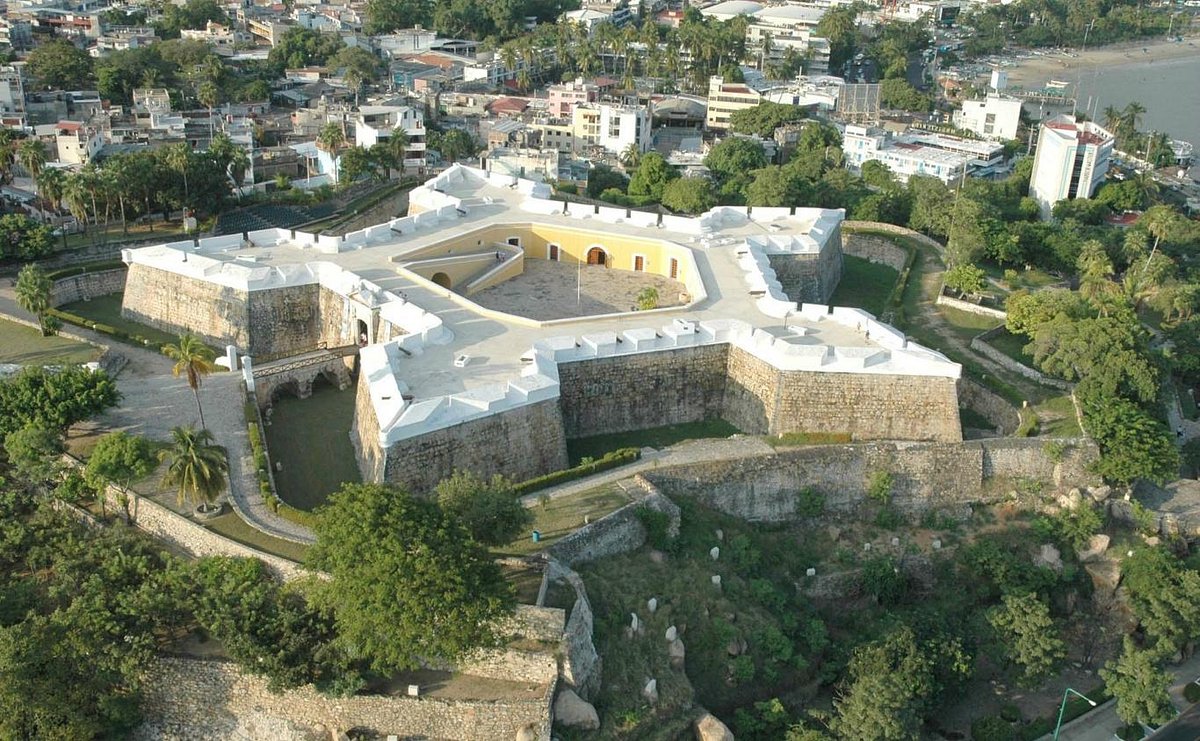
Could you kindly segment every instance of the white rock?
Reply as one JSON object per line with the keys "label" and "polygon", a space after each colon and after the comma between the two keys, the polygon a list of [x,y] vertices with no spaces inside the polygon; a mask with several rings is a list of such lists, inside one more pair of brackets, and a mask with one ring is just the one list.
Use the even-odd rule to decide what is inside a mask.
{"label": "white rock", "polygon": [[538,737],[537,730],[533,724],[527,724],[518,730],[514,741],[537,741]]}
{"label": "white rock", "polygon": [[565,726],[587,730],[597,730],[600,725],[598,714],[592,705],[581,698],[570,688],[561,690],[554,702],[553,713],[555,721]]}
{"label": "white rock", "polygon": [[1077,552],[1078,557],[1081,562],[1087,562],[1099,559],[1106,551],[1110,543],[1110,536],[1103,534],[1096,534],[1091,537],[1086,547]]}
{"label": "white rock", "polygon": [[897,547],[900,545],[900,541],[899,537],[893,537],[891,540],[891,544],[893,547]]}
{"label": "white rock", "polygon": [[723,537],[724,535],[723,530],[719,529],[718,528],[715,532],[716,539],[719,541],[723,541]]}
{"label": "white rock", "polygon": [[643,697],[652,705],[656,704],[659,698],[658,695],[656,679],[650,679],[643,688],[642,693]]}
{"label": "white rock", "polygon": [[710,713],[707,713],[695,721],[694,726],[696,741],[735,741],[734,736],[728,727],[721,721]]}
{"label": "white rock", "polygon": [[806,577],[815,577],[817,573],[816,569],[812,567],[806,568]]}
{"label": "white rock", "polygon": [[672,625],[667,629],[665,633],[665,637],[666,641],[671,642],[677,639],[678,633],[676,626]]}
{"label": "white rock", "polygon": [[940,550],[942,546],[942,541],[936,538],[931,541],[931,545],[934,550]]}
{"label": "white rock", "polygon": [[714,547],[710,549],[709,553],[711,560],[717,561],[720,555],[720,551],[719,547]]}
{"label": "white rock", "polygon": [[684,644],[680,639],[676,638],[670,644],[668,648],[668,654],[670,663],[673,668],[679,669],[683,668],[686,656],[686,650]]}
{"label": "white rock", "polygon": [[721,586],[721,575],[711,575],[711,582],[718,590]]}
{"label": "white rock", "polygon": [[658,605],[657,598],[650,598],[647,603],[647,608],[650,613],[653,614],[655,613]]}
{"label": "white rock", "polygon": [[1096,487],[1089,487],[1087,491],[1089,495],[1095,502],[1100,503],[1105,502],[1112,495],[1112,487],[1107,485],[1104,485]]}
{"label": "white rock", "polygon": [[1049,568],[1057,572],[1061,572],[1063,568],[1060,551],[1050,543],[1042,545],[1038,554],[1034,559],[1034,562],[1037,566]]}

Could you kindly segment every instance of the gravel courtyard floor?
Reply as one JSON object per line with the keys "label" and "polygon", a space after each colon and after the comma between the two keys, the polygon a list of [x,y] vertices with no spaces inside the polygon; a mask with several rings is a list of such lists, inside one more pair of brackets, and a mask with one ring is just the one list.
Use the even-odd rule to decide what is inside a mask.
{"label": "gravel courtyard floor", "polygon": [[[580,271],[576,263],[529,259],[524,262],[524,274],[472,295],[471,300],[486,308],[518,315],[537,320],[550,320],[630,311],[636,308],[637,296],[644,288],[653,287],[658,291],[658,307],[681,306],[680,295],[687,290],[683,283],[656,275],[596,266],[583,266]],[[577,284],[580,296],[577,301]]]}

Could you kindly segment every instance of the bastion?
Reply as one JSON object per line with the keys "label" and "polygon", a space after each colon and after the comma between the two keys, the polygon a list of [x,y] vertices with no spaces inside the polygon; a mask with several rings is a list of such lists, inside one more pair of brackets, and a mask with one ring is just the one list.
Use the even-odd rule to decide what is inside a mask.
{"label": "bastion", "polygon": [[[722,417],[748,433],[823,433],[859,440],[961,441],[956,387],[961,367],[860,310],[826,305],[841,275],[841,210],[719,207],[693,218],[555,201],[546,185],[456,165],[411,191],[409,215],[339,237],[273,229],[123,251],[129,268],[123,313],[170,331],[191,331],[217,345],[235,344],[250,388],[280,359],[357,353],[356,409],[351,434],[365,480],[393,482],[423,492],[456,469],[525,479],[565,467],[567,439]],[[672,295],[596,311],[586,309],[584,287],[650,279]],[[535,267],[556,278],[537,296],[506,289],[509,303],[486,307],[472,299],[483,291],[517,285]],[[523,303],[557,307],[556,319],[536,319]]]}

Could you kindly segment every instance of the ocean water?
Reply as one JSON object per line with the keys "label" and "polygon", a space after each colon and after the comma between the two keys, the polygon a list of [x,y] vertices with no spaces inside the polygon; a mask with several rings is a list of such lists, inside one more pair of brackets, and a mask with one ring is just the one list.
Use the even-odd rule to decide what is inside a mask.
{"label": "ocean water", "polygon": [[[1078,104],[1080,108],[1088,106],[1090,97],[1097,121],[1103,121],[1103,109],[1110,105],[1119,109],[1135,100],[1146,108],[1140,128],[1145,131],[1164,131],[1173,138],[1190,141],[1200,153],[1200,45],[1193,56],[1168,61],[1146,62],[1139,60],[1140,50],[1132,51],[1129,65],[1087,70],[1080,74]],[[1192,168],[1194,176],[1200,169],[1199,165]]]}

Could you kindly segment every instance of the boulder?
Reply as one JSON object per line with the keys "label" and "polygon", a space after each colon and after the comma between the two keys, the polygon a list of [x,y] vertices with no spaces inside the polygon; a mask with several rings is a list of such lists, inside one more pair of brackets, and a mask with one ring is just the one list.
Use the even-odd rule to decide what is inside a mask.
{"label": "boulder", "polygon": [[1116,561],[1110,560],[1103,560],[1084,564],[1085,569],[1092,581],[1097,593],[1109,595],[1114,594],[1119,584],[1121,576],[1120,567]]}
{"label": "boulder", "polygon": [[527,724],[518,730],[515,737],[515,741],[537,741],[538,737],[537,729],[534,724]]}
{"label": "boulder", "polygon": [[1059,495],[1056,499],[1058,505],[1064,509],[1069,510],[1073,510],[1082,504],[1082,492],[1077,488],[1072,488],[1065,494]]}
{"label": "boulder", "polygon": [[659,698],[656,679],[649,679],[643,689],[642,694],[644,698],[649,704],[653,705],[657,704]]}
{"label": "boulder", "polygon": [[1038,554],[1034,559],[1035,566],[1049,568],[1057,572],[1063,571],[1063,565],[1060,552],[1056,547],[1051,544],[1042,545]]}
{"label": "boulder", "polygon": [[1106,551],[1110,542],[1110,536],[1103,534],[1096,534],[1091,537],[1086,547],[1077,551],[1078,559],[1082,562],[1086,562],[1098,560]]}
{"label": "boulder", "polygon": [[728,655],[735,657],[745,653],[748,647],[744,638],[738,637],[730,640],[726,648]]}
{"label": "boulder", "polygon": [[659,564],[664,563],[666,559],[666,555],[662,552],[657,550],[651,550],[649,553],[649,557],[652,562]]}
{"label": "boulder", "polygon": [[1102,503],[1108,500],[1112,493],[1112,487],[1107,485],[1101,485],[1103,486],[1089,487],[1087,491],[1089,496],[1097,503]]}
{"label": "boulder", "polygon": [[706,713],[695,721],[694,726],[696,741],[734,741],[734,736],[728,727],[721,721],[710,713]]}
{"label": "boulder", "polygon": [[674,669],[682,669],[684,665],[686,654],[685,646],[681,639],[677,638],[669,643],[668,653],[670,664]]}
{"label": "boulder", "polygon": [[581,698],[571,689],[563,689],[556,698],[553,707],[553,714],[555,722],[567,727],[578,728],[584,730],[597,730],[600,726],[599,715],[592,705]]}

